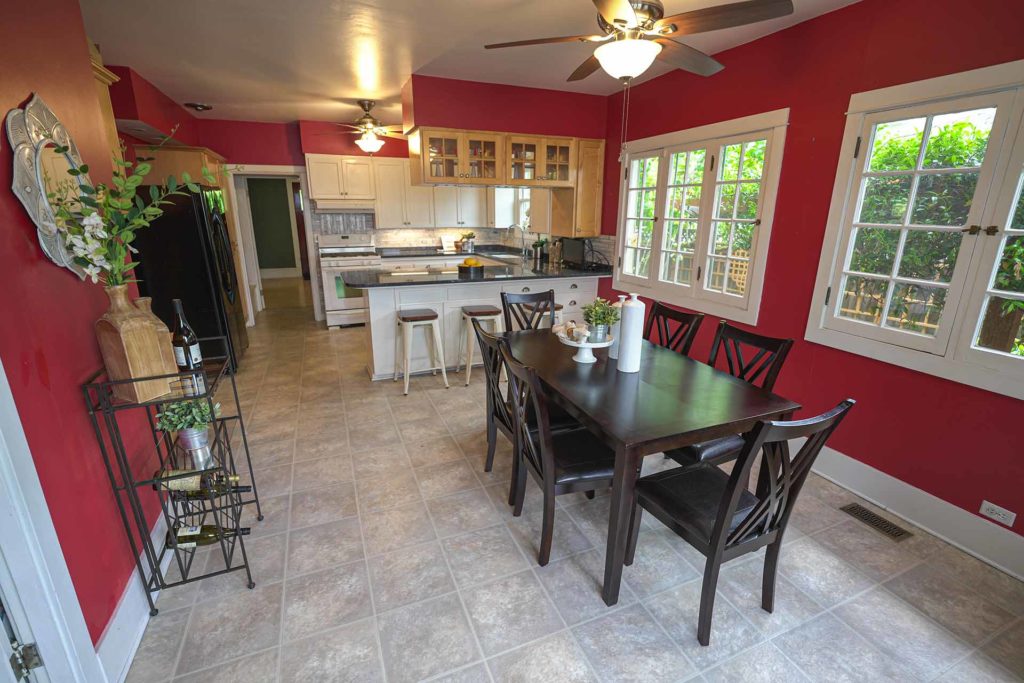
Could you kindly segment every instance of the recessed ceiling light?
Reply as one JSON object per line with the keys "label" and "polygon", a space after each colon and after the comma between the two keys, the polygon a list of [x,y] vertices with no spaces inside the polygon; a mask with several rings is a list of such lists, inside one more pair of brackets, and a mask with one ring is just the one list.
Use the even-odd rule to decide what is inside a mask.
{"label": "recessed ceiling light", "polygon": [[185,102],[184,106],[200,112],[204,111],[208,111],[213,109],[213,105],[197,102]]}

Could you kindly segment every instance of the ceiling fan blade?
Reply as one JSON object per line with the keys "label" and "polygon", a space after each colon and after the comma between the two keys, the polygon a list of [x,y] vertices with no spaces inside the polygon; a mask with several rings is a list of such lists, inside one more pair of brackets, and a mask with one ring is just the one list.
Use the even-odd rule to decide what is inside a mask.
{"label": "ceiling fan blade", "polygon": [[485,49],[490,49],[558,43],[579,42],[594,42],[604,40],[609,36],[599,35],[578,35],[574,36],[566,36],[547,38],[523,40],[494,44],[484,45]]}
{"label": "ceiling fan blade", "polygon": [[663,18],[654,25],[652,33],[659,33],[663,36],[687,35],[739,26],[777,18],[792,14],[794,10],[792,0],[749,0],[742,2],[717,6],[683,13]]}
{"label": "ceiling fan blade", "polygon": [[582,80],[588,77],[600,68],[600,63],[595,56],[591,55],[588,59],[583,62],[569,77],[566,81],[571,82]]}
{"label": "ceiling fan blade", "polygon": [[638,22],[634,9],[628,0],[592,0],[598,11],[607,23],[621,27],[631,28],[637,26]]}
{"label": "ceiling fan blade", "polygon": [[402,140],[406,140],[407,136],[406,135],[396,131],[386,131],[381,134],[384,136],[390,138]]}
{"label": "ceiling fan blade", "polygon": [[699,50],[667,38],[659,38],[654,41],[658,43],[664,48],[658,55],[658,59],[675,67],[703,76],[713,75],[724,68],[722,64]]}

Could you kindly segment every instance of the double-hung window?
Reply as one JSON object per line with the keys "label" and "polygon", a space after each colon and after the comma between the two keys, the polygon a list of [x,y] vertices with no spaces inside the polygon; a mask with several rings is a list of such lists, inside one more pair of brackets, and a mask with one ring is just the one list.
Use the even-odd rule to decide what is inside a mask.
{"label": "double-hung window", "polygon": [[615,271],[615,287],[742,322],[756,322],[789,110],[782,110],[628,143],[620,204],[619,255]]}
{"label": "double-hung window", "polygon": [[1024,397],[1024,204],[1024,61],[857,95],[852,98],[815,293],[807,329],[807,339],[1010,395]]}

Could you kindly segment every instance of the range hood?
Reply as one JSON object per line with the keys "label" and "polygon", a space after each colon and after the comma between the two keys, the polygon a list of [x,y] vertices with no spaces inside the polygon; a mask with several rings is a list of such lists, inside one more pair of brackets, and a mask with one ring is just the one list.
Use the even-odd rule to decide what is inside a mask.
{"label": "range hood", "polygon": [[373,212],[375,208],[374,200],[356,200],[320,199],[318,200],[312,200],[313,208],[319,212],[348,213],[362,213]]}

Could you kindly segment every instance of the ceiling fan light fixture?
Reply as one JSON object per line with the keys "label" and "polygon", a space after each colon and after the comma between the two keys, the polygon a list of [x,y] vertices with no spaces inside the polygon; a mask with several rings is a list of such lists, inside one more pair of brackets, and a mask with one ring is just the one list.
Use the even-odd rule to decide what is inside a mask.
{"label": "ceiling fan light fixture", "polygon": [[608,74],[617,79],[630,79],[638,77],[648,69],[662,49],[662,45],[648,40],[627,38],[606,43],[595,49],[594,54],[601,66]]}
{"label": "ceiling fan light fixture", "polygon": [[379,137],[372,130],[364,132],[355,142],[357,146],[364,152],[368,154],[373,154],[379,151],[383,146],[385,141]]}

